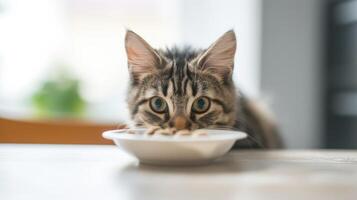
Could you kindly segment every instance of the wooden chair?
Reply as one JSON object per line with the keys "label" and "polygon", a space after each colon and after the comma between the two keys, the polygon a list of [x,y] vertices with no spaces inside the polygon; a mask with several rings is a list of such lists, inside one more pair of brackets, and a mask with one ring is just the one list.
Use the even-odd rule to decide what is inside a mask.
{"label": "wooden chair", "polygon": [[103,124],[99,124],[90,122],[71,120],[55,120],[46,121],[24,120],[1,118],[0,116],[0,143],[31,143],[54,144],[112,144],[111,140],[105,140],[101,135],[103,131],[107,130],[124,128],[126,125]]}

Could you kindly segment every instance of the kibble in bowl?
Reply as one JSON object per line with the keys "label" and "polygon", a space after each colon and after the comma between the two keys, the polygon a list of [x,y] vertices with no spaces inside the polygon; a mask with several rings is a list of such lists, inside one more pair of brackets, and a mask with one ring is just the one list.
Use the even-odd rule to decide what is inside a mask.
{"label": "kibble in bowl", "polygon": [[[185,129],[178,130],[174,128],[170,128],[162,129],[158,127],[151,127],[153,128],[148,128],[144,133],[144,134],[151,135],[180,135],[185,136],[194,135],[192,136],[199,135],[207,135],[207,131],[204,129],[191,130]],[[130,129],[129,128],[128,133],[133,134],[134,134],[138,131],[135,131],[135,129]]]}

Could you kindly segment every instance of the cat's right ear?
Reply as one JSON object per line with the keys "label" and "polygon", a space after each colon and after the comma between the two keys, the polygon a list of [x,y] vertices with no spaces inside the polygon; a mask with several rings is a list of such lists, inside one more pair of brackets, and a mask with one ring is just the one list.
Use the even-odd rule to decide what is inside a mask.
{"label": "cat's right ear", "polygon": [[236,37],[234,31],[230,30],[224,34],[196,59],[196,64],[197,68],[204,72],[209,73],[216,77],[220,80],[226,80],[232,77],[233,68],[234,62],[234,58],[236,50]]}
{"label": "cat's right ear", "polygon": [[141,80],[145,75],[151,74],[158,70],[162,66],[164,66],[164,60],[147,42],[138,35],[132,31],[128,30],[125,37],[125,47],[127,55],[128,60],[128,64],[129,70],[133,79],[137,81]]}

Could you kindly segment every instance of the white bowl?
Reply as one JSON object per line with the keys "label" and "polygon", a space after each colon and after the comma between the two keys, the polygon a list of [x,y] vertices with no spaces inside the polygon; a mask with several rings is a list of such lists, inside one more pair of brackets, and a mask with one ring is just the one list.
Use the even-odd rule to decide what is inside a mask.
{"label": "white bowl", "polygon": [[236,140],[243,139],[248,135],[242,132],[225,130],[213,130],[207,129],[207,135],[185,136],[176,135],[172,136],[158,135],[151,135],[143,134],[146,129],[135,129],[136,134],[127,133],[128,130],[123,129],[121,130],[117,130],[105,131],[102,136],[107,139],[112,139],[119,148],[136,157],[142,163],[164,165],[191,165],[208,163],[226,154],[233,146]]}

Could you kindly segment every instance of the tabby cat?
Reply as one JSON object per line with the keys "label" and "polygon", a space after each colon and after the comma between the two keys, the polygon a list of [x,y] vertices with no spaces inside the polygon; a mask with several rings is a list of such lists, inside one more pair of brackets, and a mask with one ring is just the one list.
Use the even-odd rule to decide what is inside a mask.
{"label": "tabby cat", "polygon": [[165,129],[168,131],[184,129],[193,130],[203,128],[242,130],[248,134],[247,138],[236,143],[234,147],[243,148],[278,148],[282,146],[274,124],[270,117],[265,114],[259,107],[236,90],[232,77],[236,47],[236,38],[233,30],[228,31],[209,47],[204,50],[195,50],[189,47],[181,49],[175,47],[171,49],[162,50],[153,48],[143,39],[132,31],[128,30],[125,39],[125,45],[128,61],[128,65],[130,76],[130,81],[127,99],[131,117],[136,126]]}

